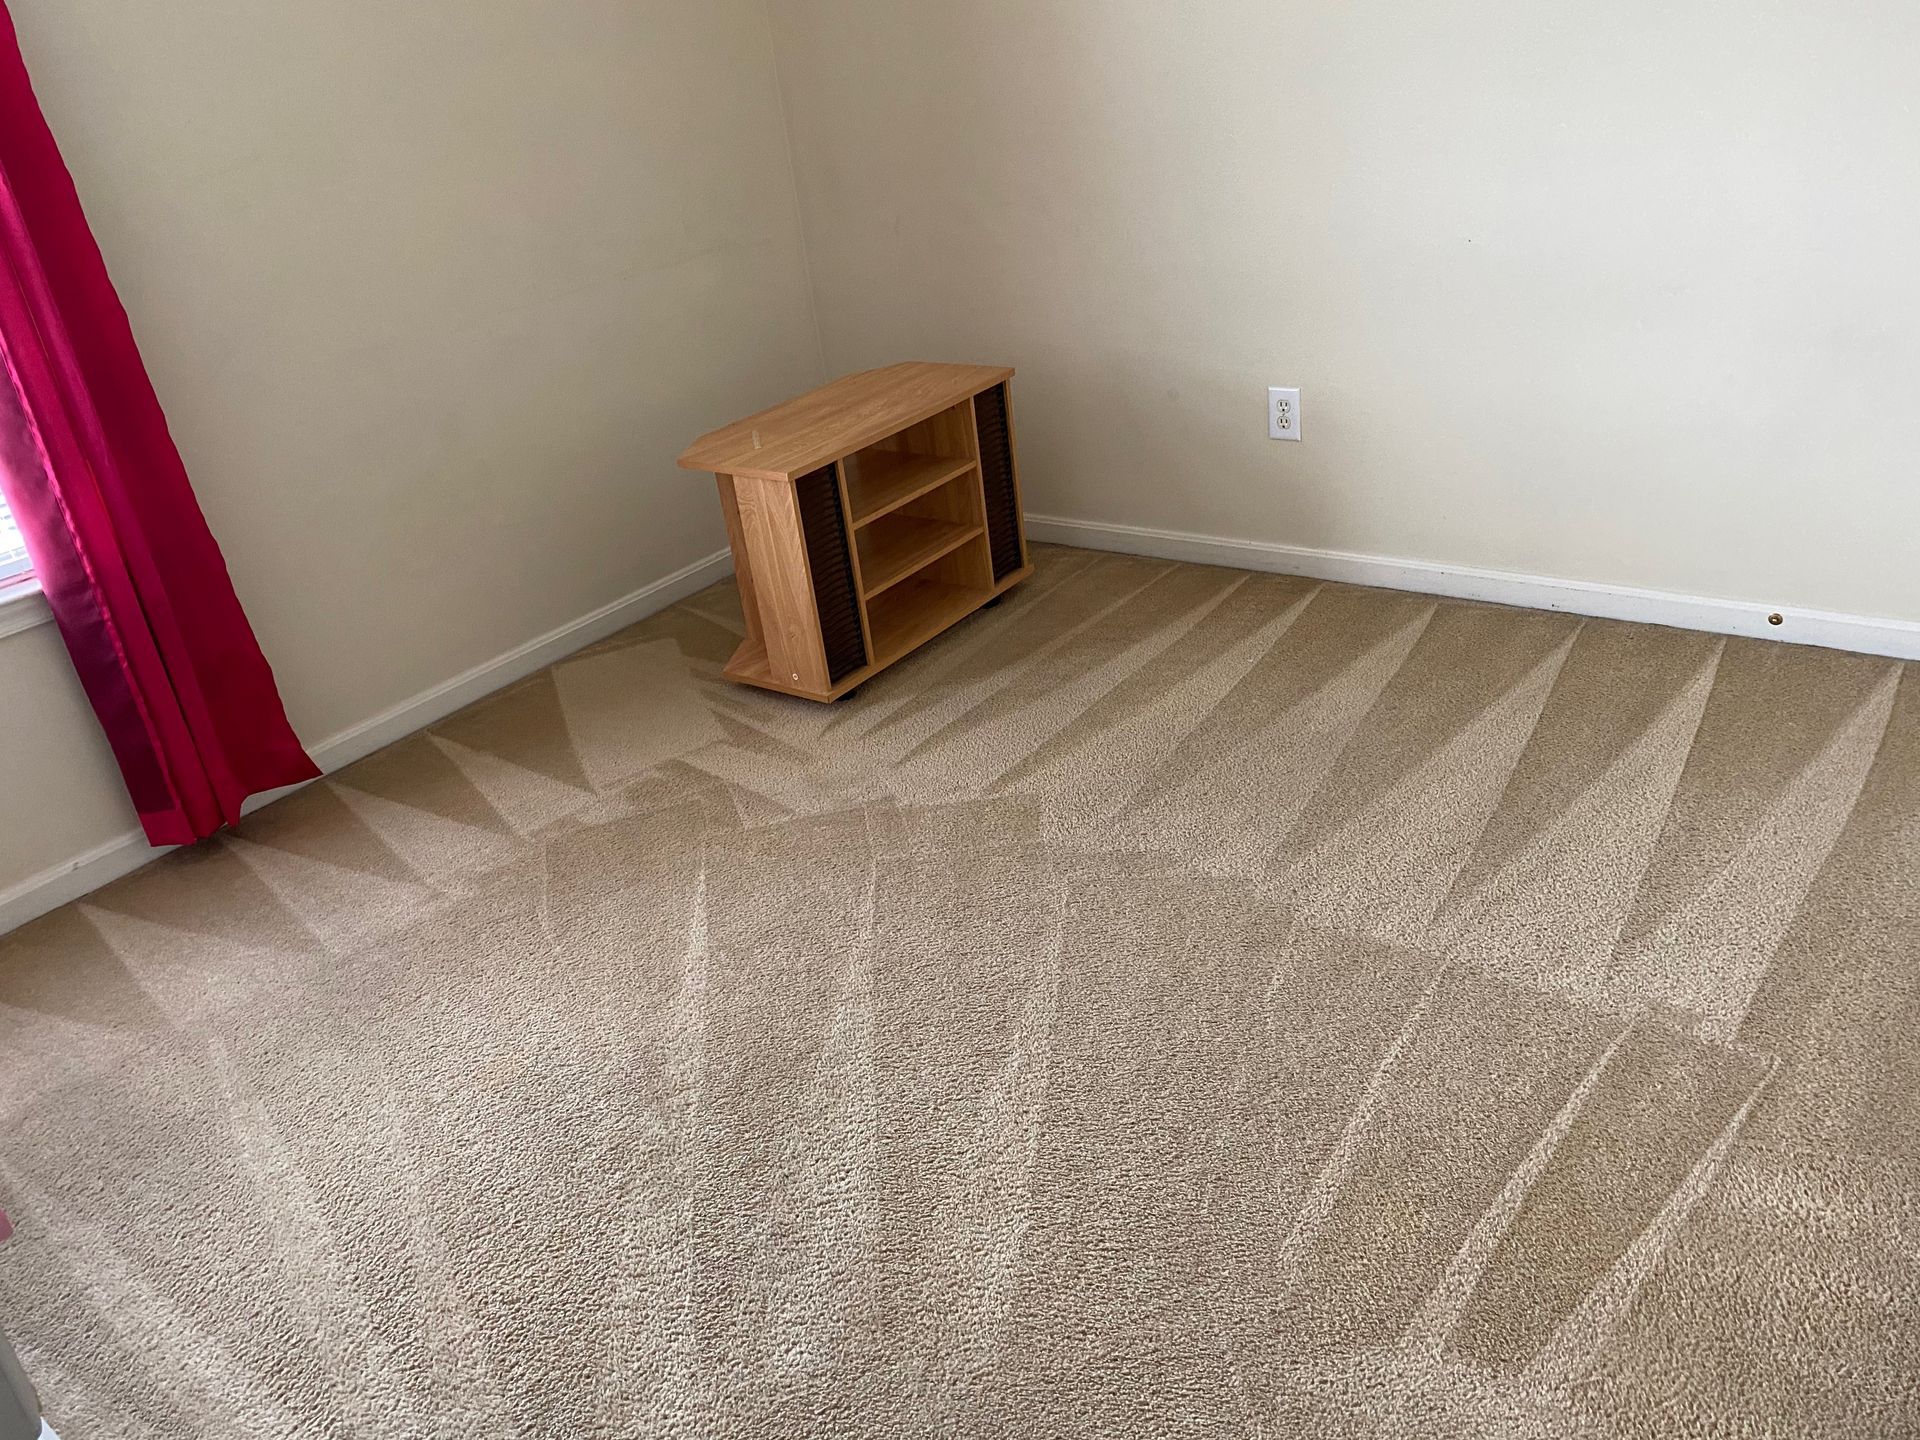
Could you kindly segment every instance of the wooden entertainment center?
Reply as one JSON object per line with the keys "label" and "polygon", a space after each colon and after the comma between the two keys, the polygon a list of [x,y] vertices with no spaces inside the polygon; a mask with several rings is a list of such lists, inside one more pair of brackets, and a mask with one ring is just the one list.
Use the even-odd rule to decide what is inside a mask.
{"label": "wooden entertainment center", "polygon": [[724,672],[738,682],[818,701],[835,700],[1019,583],[1031,573],[1021,515],[1008,368],[911,362],[853,375],[700,438],[678,459],[682,468],[716,473],[748,633]]}

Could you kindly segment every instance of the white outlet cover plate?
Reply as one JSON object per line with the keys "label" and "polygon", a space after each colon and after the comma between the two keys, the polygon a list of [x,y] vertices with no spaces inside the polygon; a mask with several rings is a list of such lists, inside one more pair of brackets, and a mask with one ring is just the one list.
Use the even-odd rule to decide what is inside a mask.
{"label": "white outlet cover plate", "polygon": [[1269,391],[1269,431],[1271,440],[1301,441],[1300,392],[1297,388],[1272,387]]}

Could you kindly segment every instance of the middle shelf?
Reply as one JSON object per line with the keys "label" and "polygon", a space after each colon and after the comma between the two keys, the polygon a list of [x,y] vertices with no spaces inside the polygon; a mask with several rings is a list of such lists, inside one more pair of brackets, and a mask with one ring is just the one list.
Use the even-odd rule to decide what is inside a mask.
{"label": "middle shelf", "polygon": [[945,455],[929,456],[870,449],[848,458],[844,468],[853,529],[865,527],[975,468],[971,457]]}
{"label": "middle shelf", "polygon": [[857,533],[863,596],[872,598],[983,533],[984,527],[895,511],[877,519]]}

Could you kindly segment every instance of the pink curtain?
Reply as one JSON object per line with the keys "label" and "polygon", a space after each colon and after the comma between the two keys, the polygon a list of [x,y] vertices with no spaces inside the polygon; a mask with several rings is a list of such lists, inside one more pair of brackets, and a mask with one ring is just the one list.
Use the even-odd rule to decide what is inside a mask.
{"label": "pink curtain", "polygon": [[274,680],[231,586],[222,555],[206,526],[73,185],[30,87],[11,17],[0,0],[0,400],[0,480],[84,688],[107,734],[149,839],[156,845],[190,843],[237,819],[246,796],[318,775],[286,720]]}

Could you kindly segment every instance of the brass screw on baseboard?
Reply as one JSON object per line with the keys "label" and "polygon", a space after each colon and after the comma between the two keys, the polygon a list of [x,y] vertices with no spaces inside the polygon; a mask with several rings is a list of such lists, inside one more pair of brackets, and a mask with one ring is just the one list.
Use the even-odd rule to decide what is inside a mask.
{"label": "brass screw on baseboard", "polygon": [[1773,626],[1781,626],[1784,622],[1784,618],[1782,614],[1776,612],[1769,615],[1768,619],[1768,623]]}

